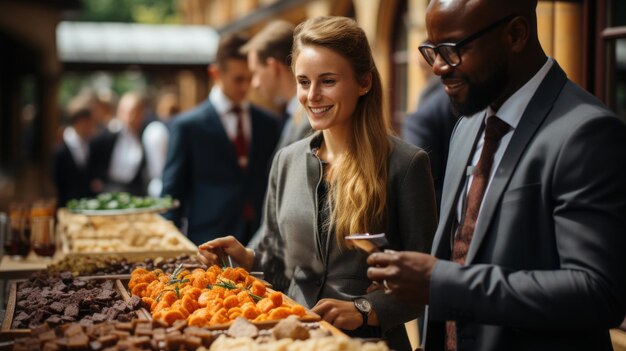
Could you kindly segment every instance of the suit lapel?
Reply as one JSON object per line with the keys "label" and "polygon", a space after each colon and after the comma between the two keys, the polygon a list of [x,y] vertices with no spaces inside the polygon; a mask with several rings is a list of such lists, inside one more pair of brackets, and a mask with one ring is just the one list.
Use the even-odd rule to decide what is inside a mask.
{"label": "suit lapel", "polygon": [[489,188],[484,198],[466,260],[466,264],[471,264],[476,255],[479,248],[486,235],[496,210],[500,205],[500,200],[506,187],[510,180],[523,152],[548,114],[567,79],[565,74],[555,61],[553,66],[545,77],[526,108],[497,169],[492,180]]}
{"label": "suit lapel", "polygon": [[464,184],[466,167],[474,149],[474,146],[482,128],[484,117],[484,112],[471,116],[460,119],[451,142],[444,182],[443,192],[444,196],[441,207],[441,214],[438,229],[434,239],[432,253],[441,258],[449,258],[450,254],[450,247],[451,231],[456,219],[456,206],[459,193],[462,189]]}
{"label": "suit lapel", "polygon": [[242,172],[237,161],[238,159],[233,142],[229,138],[226,131],[225,127],[222,122],[219,115],[212,103],[208,103],[206,117],[207,115],[207,125],[210,130],[216,131],[215,134],[219,139],[219,144],[224,146],[224,150],[227,154],[225,159],[231,160],[232,162],[233,169],[237,169],[238,171]]}

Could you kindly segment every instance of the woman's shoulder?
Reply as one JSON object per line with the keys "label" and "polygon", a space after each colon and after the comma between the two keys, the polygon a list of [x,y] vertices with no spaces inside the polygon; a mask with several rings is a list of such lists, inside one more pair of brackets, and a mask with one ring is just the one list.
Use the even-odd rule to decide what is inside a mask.
{"label": "woman's shoulder", "polygon": [[389,140],[391,145],[390,162],[395,161],[404,161],[411,160],[417,156],[423,156],[427,155],[426,151],[399,138],[395,136],[389,136]]}
{"label": "woman's shoulder", "polygon": [[313,134],[292,143],[279,149],[280,153],[285,156],[298,156],[306,154],[311,152],[313,139],[317,138],[317,134]]}

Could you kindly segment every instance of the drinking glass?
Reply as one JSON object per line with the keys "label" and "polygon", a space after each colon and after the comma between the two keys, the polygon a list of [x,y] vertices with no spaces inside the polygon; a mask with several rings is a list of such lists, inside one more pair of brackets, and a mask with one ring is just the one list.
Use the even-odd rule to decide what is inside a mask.
{"label": "drinking glass", "polygon": [[8,228],[4,237],[4,250],[6,254],[17,260],[20,260],[27,256],[30,251],[30,224],[28,220],[28,206],[20,203],[15,203],[10,205],[10,212]]}
{"label": "drinking glass", "polygon": [[56,250],[56,245],[55,226],[54,217],[50,216],[31,217],[31,241],[34,252],[39,256],[45,258],[51,258],[54,254]]}

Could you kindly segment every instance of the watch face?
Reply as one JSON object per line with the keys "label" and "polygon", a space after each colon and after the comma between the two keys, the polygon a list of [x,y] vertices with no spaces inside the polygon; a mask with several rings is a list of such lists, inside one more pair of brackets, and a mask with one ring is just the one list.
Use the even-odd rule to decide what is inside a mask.
{"label": "watch face", "polygon": [[368,313],[371,309],[371,305],[369,301],[367,299],[363,298],[354,299],[355,305],[360,311]]}

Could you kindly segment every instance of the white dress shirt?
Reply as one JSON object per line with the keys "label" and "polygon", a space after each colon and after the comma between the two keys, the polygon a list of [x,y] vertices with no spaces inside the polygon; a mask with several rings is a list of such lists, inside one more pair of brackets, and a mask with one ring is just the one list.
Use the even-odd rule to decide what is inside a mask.
{"label": "white dress shirt", "polygon": [[87,160],[89,156],[89,143],[80,137],[73,127],[69,126],[64,129],[63,135],[63,139],[68,148],[73,159],[77,166],[81,169],[85,169],[87,164]]}
{"label": "white dress shirt", "polygon": [[[232,142],[236,138],[237,130],[238,116],[231,111],[234,106],[231,100],[227,97],[219,87],[213,86],[209,95],[209,100],[216,110],[219,115],[220,119],[228,137]],[[242,116],[243,130],[244,134],[249,146],[251,143],[251,123],[249,110],[250,106],[249,102],[245,102],[240,105],[243,111]]]}
{"label": "white dress shirt", "polygon": [[166,125],[161,121],[157,120],[148,124],[142,135],[142,141],[146,156],[147,169],[150,180],[148,187],[148,195],[156,197],[160,196],[162,188],[162,174],[165,164],[169,137],[169,133]]}
{"label": "white dress shirt", "polygon": [[[485,194],[489,191],[491,181],[516,128],[521,120],[522,115],[534,94],[554,63],[553,59],[548,58],[545,63],[537,73],[527,82],[504,102],[498,111],[494,111],[489,105],[482,113],[476,115],[474,118],[481,116],[489,116],[486,118],[496,115],[503,121],[511,126],[511,130],[503,136],[496,150]],[[467,178],[465,190],[457,201],[457,220],[460,224],[463,215],[464,199],[467,195],[474,176],[470,174]],[[480,156],[484,142],[484,127],[471,160],[470,170],[475,168]]]}
{"label": "white dress shirt", "polygon": [[129,131],[127,127],[123,127],[120,131],[114,146],[109,169],[109,178],[114,181],[124,184],[130,183],[136,175],[140,168],[143,156],[143,152],[141,143],[138,137]]}

